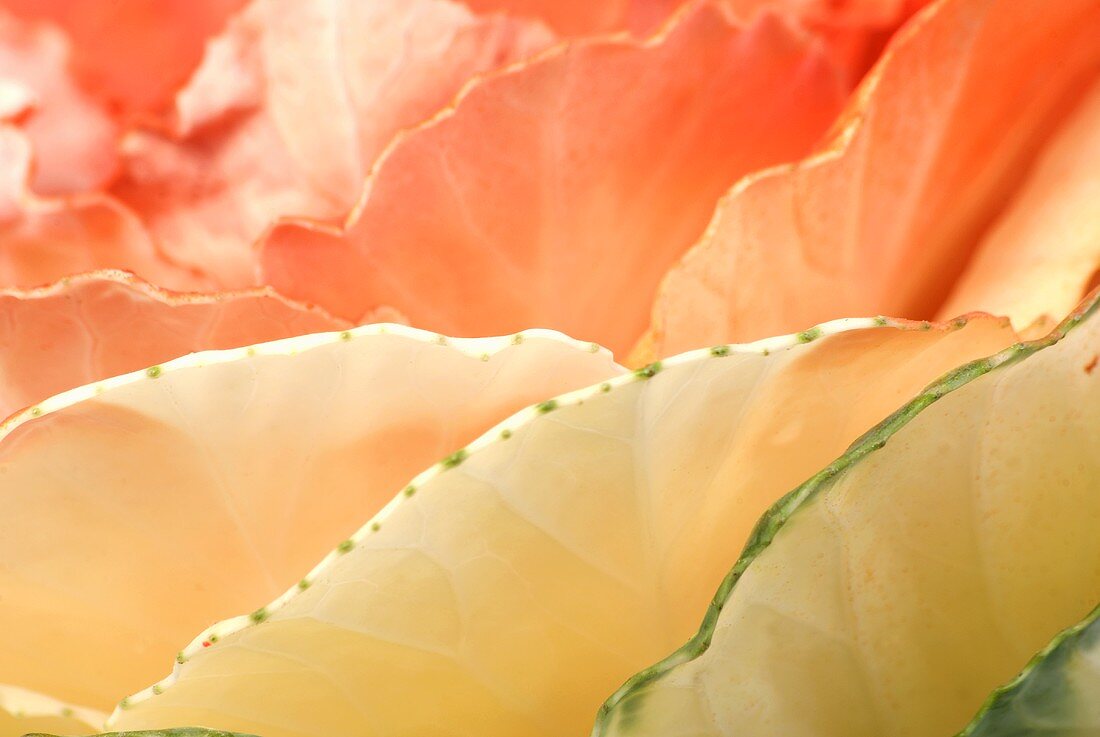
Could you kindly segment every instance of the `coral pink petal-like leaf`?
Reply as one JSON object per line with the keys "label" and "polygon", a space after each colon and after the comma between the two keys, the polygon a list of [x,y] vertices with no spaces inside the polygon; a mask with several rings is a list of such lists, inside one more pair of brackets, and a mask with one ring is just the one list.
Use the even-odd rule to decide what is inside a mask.
{"label": "coral pink petal-like leaf", "polygon": [[105,183],[113,174],[116,166],[116,126],[101,107],[76,86],[68,73],[69,45],[61,32],[45,24],[23,21],[0,10],[0,76],[3,88],[0,120],[18,125],[26,134],[34,149],[36,162],[30,184],[34,191],[43,195],[65,195],[94,189]]}
{"label": "coral pink petal-like leaf", "polygon": [[1,5],[23,17],[48,20],[61,26],[71,38],[74,48],[73,69],[82,84],[99,98],[124,114],[157,113],[167,108],[176,92],[200,61],[207,38],[217,33],[231,14],[245,4],[244,0],[3,0]]}
{"label": "coral pink petal-like leaf", "polygon": [[888,27],[896,24],[927,4],[930,0],[838,0],[722,0],[737,16],[746,18],[767,10],[788,12],[814,25],[837,27]]}
{"label": "coral pink petal-like leaf", "polygon": [[451,0],[404,0],[399,5],[385,0],[266,0],[263,10],[262,56],[268,78],[267,110],[296,162],[309,174],[315,187],[347,210],[354,205],[369,169],[398,131],[420,123],[447,105],[472,76],[496,69],[549,47],[556,38],[539,23],[498,17],[480,18]]}
{"label": "coral pink petal-like leaf", "polygon": [[625,30],[641,33],[653,30],[669,17],[676,8],[685,4],[685,0],[603,0],[597,3],[586,0],[466,0],[466,4],[479,13],[503,12],[516,16],[541,18],[558,32],[570,36],[581,36]]}
{"label": "coral pink petal-like leaf", "polygon": [[112,192],[142,215],[171,257],[205,272],[222,288],[237,288],[257,283],[253,243],[276,218],[286,215],[325,219],[342,218],[361,194],[363,181],[379,153],[400,129],[419,123],[449,103],[469,77],[529,56],[551,44],[554,36],[540,23],[503,18],[479,18],[450,0],[412,0],[396,5],[378,0],[298,2],[258,0],[231,21],[225,33],[210,44],[205,59],[186,88],[177,95],[168,130],[133,132],[123,144],[124,174]]}
{"label": "coral pink petal-like leaf", "polygon": [[[775,12],[797,20],[825,40],[833,56],[848,72],[850,81],[857,81],[873,62],[888,38],[898,27],[930,0],[738,0],[720,0],[723,5],[742,21],[750,21],[760,13]],[[564,35],[577,36],[624,30],[639,36],[645,36],[657,29],[679,7],[687,4],[687,0],[605,0],[601,3],[582,0],[467,0],[467,4],[479,12],[503,12],[518,16],[540,18]]]}
{"label": "coral pink petal-like leaf", "polygon": [[301,334],[346,328],[348,324],[318,310],[296,305],[267,290],[211,295],[193,295],[164,292],[126,273],[105,271],[75,276],[47,287],[25,291],[0,289],[0,418],[62,391],[156,364],[196,351],[232,348]]}
{"label": "coral pink petal-like leaf", "polygon": [[1041,158],[1005,212],[982,241],[974,259],[940,313],[945,314],[980,306],[1011,318],[1019,327],[1056,320],[1070,311],[1079,298],[1095,287],[1100,270],[1100,78],[1043,152]]}
{"label": "coral pink petal-like leaf", "polygon": [[272,230],[262,247],[263,278],[287,295],[315,302],[352,320],[380,303],[397,307],[417,326],[457,334],[502,333],[533,324],[562,330],[624,351],[644,329],[654,290],[669,265],[700,235],[718,196],[743,173],[804,153],[834,117],[842,94],[836,73],[816,43],[769,14],[742,28],[712,5],[701,5],[682,16],[662,34],[645,43],[620,38],[578,42],[470,86],[454,108],[398,140],[381,159],[344,231],[309,223],[285,223]]}
{"label": "coral pink petal-like leaf", "polygon": [[759,174],[740,184],[722,201],[706,235],[668,275],[655,306],[653,339],[657,354],[670,354],[693,346],[765,335],[845,314],[878,313],[932,317],[965,264],[975,240],[1016,185],[1050,133],[1082,93],[1100,65],[1100,5],[1093,0],[1068,0],[1054,4],[1036,0],[947,0],[931,7],[902,30],[859,92],[833,140],[804,162]]}
{"label": "coral pink petal-like leaf", "polygon": [[257,284],[257,266],[253,243],[281,213],[301,213],[316,217],[337,217],[339,209],[315,191],[295,168],[269,119],[261,114],[250,114],[201,131],[182,143],[160,133],[142,131],[129,134],[123,142],[124,174],[110,192],[139,215],[158,243],[172,258],[202,273],[210,282],[224,289],[244,288]]}
{"label": "coral pink petal-like leaf", "polygon": [[848,71],[849,79],[853,84],[859,81],[878,58],[889,39],[905,21],[932,0],[800,0],[726,0],[738,13],[746,16],[769,9],[790,12],[825,40],[834,58]]}
{"label": "coral pink petal-like leaf", "polygon": [[0,285],[12,287],[31,287],[51,282],[74,273],[107,268],[123,268],[136,272],[155,283],[176,288],[204,288],[208,284],[198,275],[165,260],[155,247],[149,235],[135,215],[115,199],[99,193],[47,198],[36,196],[27,191],[26,182],[31,166],[31,146],[25,135],[11,126],[0,126]]}

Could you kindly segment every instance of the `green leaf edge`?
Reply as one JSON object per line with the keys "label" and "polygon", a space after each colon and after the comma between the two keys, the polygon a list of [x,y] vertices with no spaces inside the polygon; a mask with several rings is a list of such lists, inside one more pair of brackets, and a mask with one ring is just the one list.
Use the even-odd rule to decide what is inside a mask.
{"label": "green leaf edge", "polygon": [[997,731],[1001,725],[994,723],[1002,714],[1010,713],[1017,698],[1026,698],[1026,689],[1044,678],[1057,675],[1066,658],[1074,652],[1082,639],[1100,634],[1100,630],[1094,630],[1093,626],[1100,626],[1100,605],[1079,622],[1061,631],[1041,650],[1030,659],[1023,669],[1014,679],[992,691],[973,719],[956,737],[979,737],[983,734],[1001,734],[996,731],[985,732],[986,728]]}
{"label": "green leaf edge", "polygon": [[591,737],[602,737],[616,706],[633,693],[662,677],[674,668],[698,658],[709,649],[719,616],[742,574],[769,545],[783,525],[806,503],[825,491],[845,471],[873,452],[882,448],[892,436],[926,408],[948,394],[993,370],[1014,364],[1041,350],[1059,342],[1076,327],[1100,310],[1100,287],[1086,297],[1063,321],[1043,338],[1016,343],[991,356],[966,363],[944,374],[904,405],[854,441],[842,455],[816,474],[779,499],[758,520],[737,561],[723,580],[709,605],[699,629],[691,639],[667,657],[632,676],[601,705],[596,715]]}

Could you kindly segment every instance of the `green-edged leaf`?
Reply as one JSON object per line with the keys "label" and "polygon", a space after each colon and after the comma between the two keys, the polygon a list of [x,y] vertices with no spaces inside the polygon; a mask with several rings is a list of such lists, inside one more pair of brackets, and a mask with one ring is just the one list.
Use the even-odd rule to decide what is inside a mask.
{"label": "green-edged leaf", "polygon": [[1100,607],[1082,621],[1060,633],[1028,665],[1016,679],[994,692],[981,711],[958,737],[1094,737],[1100,734]]}
{"label": "green-edged leaf", "polygon": [[1100,376],[1091,375],[1100,346],[1100,320],[1093,300],[1044,340],[1018,345],[947,374],[768,511],[716,596],[699,633],[675,654],[631,679],[602,709],[594,733],[603,737],[693,736],[924,737],[960,730],[992,688],[1010,678],[1055,632],[1085,615],[1100,593],[1100,496],[1095,492],[1100,481]]}
{"label": "green-edged leaf", "polygon": [[1015,337],[1001,322],[984,318],[945,325],[895,324],[883,319],[852,320],[744,346],[720,346],[686,354],[530,408],[412,480],[386,510],[340,546],[296,588],[263,609],[205,630],[183,653],[173,675],[127,702],[113,717],[114,729],[196,723],[281,737],[353,734],[513,737],[585,733],[601,701],[630,674],[685,641],[761,511],[942,371],[1007,344]]}

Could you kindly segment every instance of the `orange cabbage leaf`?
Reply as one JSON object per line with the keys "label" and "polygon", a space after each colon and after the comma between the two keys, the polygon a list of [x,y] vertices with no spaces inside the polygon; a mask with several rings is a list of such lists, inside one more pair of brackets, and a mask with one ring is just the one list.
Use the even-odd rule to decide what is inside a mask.
{"label": "orange cabbage leaf", "polygon": [[398,139],[379,160],[359,204],[342,229],[311,222],[288,222],[274,228],[262,245],[263,280],[295,299],[309,300],[353,321],[377,304],[393,305],[419,327],[457,334],[496,334],[538,324],[604,343],[617,352],[627,349],[644,329],[655,288],[667,269],[702,231],[717,197],[742,174],[805,152],[834,117],[844,92],[836,71],[816,41],[769,14],[743,27],[712,4],[694,7],[646,43],[622,37],[577,42],[468,87],[454,108]]}

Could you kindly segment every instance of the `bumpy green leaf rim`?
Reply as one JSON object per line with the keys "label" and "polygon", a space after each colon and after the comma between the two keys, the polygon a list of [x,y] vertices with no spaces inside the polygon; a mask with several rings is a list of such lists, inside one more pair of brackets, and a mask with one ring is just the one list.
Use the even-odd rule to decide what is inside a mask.
{"label": "bumpy green leaf rim", "polygon": [[721,583],[708,608],[698,631],[689,641],[665,658],[628,679],[598,710],[591,737],[602,736],[617,705],[636,692],[660,678],[678,666],[696,659],[709,649],[718,619],[743,573],[770,544],[783,525],[805,504],[827,490],[841,475],[868,455],[884,447],[890,438],[923,410],[951,392],[996,369],[1014,364],[1041,350],[1056,344],[1076,327],[1100,310],[1100,287],[1083,300],[1068,317],[1044,337],[1032,341],[1018,342],[991,356],[969,362],[948,372],[930,384],[911,400],[853,442],[841,456],[773,504],[757,522],[739,558]]}
{"label": "bumpy green leaf rim", "polygon": [[[558,331],[546,329],[531,329],[505,336],[470,338],[452,338],[433,332],[393,323],[373,323],[349,329],[306,334],[243,347],[195,352],[166,362],[83,385],[54,395],[0,419],[0,444],[23,425],[44,421],[52,414],[105,395],[114,390],[149,381],[163,381],[179,372],[251,360],[261,357],[291,357],[328,346],[353,343],[383,336],[391,336],[448,351],[485,362],[513,347],[535,340],[557,343],[582,353],[595,354],[611,358],[610,351],[595,343],[577,340]],[[19,696],[14,689],[0,685],[0,708],[17,715],[78,717],[92,726],[110,720],[97,712],[61,704],[44,711],[45,706],[32,709],[14,701]],[[272,609],[265,607],[243,617],[251,623],[264,621]],[[345,540],[335,546],[336,553],[345,554],[355,545],[353,540]],[[457,465],[465,456],[461,449],[443,462]],[[218,638],[216,633],[201,642],[192,643],[196,648],[213,644]],[[163,688],[158,684],[148,689],[149,695],[159,694]],[[412,496],[416,489],[411,486],[404,489],[405,496]],[[170,732],[171,737],[188,737],[188,733]],[[68,282],[63,281],[41,291],[53,290]],[[304,578],[296,587],[305,589],[309,583]],[[195,732],[195,736],[208,734],[212,737],[222,733]],[[36,698],[44,700],[49,698],[35,693]],[[114,278],[114,272],[99,272]],[[150,732],[149,737],[160,733]]]}
{"label": "bumpy green leaf rim", "polygon": [[[180,667],[201,651],[218,646],[228,636],[264,622],[301,592],[309,588],[335,560],[348,553],[369,536],[380,531],[393,511],[419,492],[425,483],[461,464],[472,455],[498,443],[508,441],[519,429],[540,416],[565,407],[599,400],[600,396],[627,385],[650,380],[667,368],[740,354],[767,355],[815,342],[836,334],[866,329],[883,328],[917,331],[943,330],[952,331],[965,327],[970,320],[970,315],[943,322],[915,321],[878,316],[866,318],[844,318],[830,321],[797,333],[767,338],[750,343],[718,345],[691,351],[624,373],[600,383],[530,406],[509,417],[463,448],[458,449],[412,479],[372,518],[348,538],[340,542],[300,581],[267,605],[253,612],[222,620],[203,631],[178,653],[171,673],[151,686],[122,700],[108,720],[109,727],[120,713],[168,691],[179,677]],[[576,341],[554,331],[530,330],[507,337],[490,340],[518,344],[533,336],[554,337],[593,352],[606,351],[597,344]],[[433,342],[457,346],[464,341],[436,335]],[[395,326],[385,326],[389,331],[413,334],[422,332]],[[351,330],[354,335],[376,329],[376,325]],[[247,350],[270,353],[265,344]],[[302,341],[302,337],[275,342]]]}
{"label": "bumpy green leaf rim", "polygon": [[506,336],[475,338],[450,338],[441,334],[392,323],[373,323],[345,330],[305,334],[243,347],[195,352],[157,365],[111,377],[61,392],[0,419],[0,441],[20,426],[115,389],[148,380],[157,380],[181,371],[247,360],[263,356],[292,356],[326,346],[343,343],[350,343],[385,335],[395,336],[427,345],[446,347],[464,355],[486,361],[510,347],[532,339],[538,339],[561,343],[579,351],[610,356],[611,352],[595,343],[577,340],[558,331],[546,329],[533,329]]}

